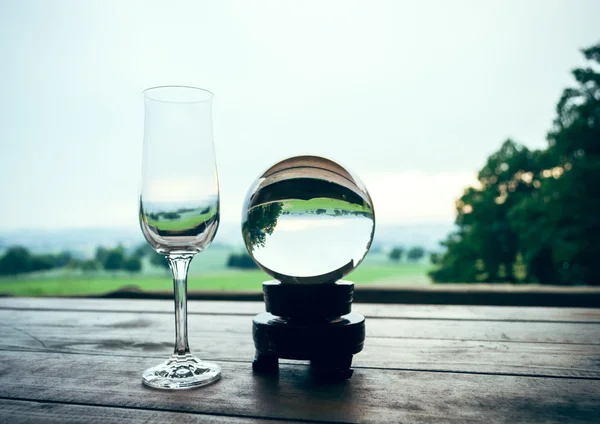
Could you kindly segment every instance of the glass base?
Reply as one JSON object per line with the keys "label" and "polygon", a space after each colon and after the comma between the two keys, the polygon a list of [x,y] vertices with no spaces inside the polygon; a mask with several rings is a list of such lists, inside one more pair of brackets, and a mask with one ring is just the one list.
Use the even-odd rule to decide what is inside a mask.
{"label": "glass base", "polygon": [[221,376],[221,370],[219,366],[213,363],[202,361],[190,354],[184,355],[172,355],[170,359],[163,363],[157,366],[146,370],[142,375],[142,382],[147,386],[158,389],[175,390],[196,388],[210,384],[218,380]]}

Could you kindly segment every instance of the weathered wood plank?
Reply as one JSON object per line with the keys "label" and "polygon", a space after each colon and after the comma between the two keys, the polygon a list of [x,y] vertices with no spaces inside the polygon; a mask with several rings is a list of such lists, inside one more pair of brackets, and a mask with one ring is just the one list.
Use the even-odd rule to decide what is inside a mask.
{"label": "weathered wood plank", "polygon": [[340,422],[466,422],[595,422],[600,414],[600,381],[584,380],[481,375],[370,369],[358,369],[352,379],[340,384],[322,384],[311,379],[307,367],[284,365],[278,377],[257,376],[251,373],[250,364],[223,363],[223,379],[217,383],[199,390],[179,392],[162,392],[144,388],[140,381],[140,371],[156,363],[155,359],[134,359],[118,357],[4,351],[1,355],[0,370],[0,397],[25,400],[104,405],[112,407],[134,408],[284,419],[297,419]]}
{"label": "weathered wood plank", "polygon": [[[363,352],[355,357],[355,365],[360,366],[507,374],[600,378],[600,363],[596,359],[600,354],[600,345],[508,342],[504,339],[522,339],[523,324],[490,322],[486,324],[494,327],[508,325],[513,329],[500,334],[500,340],[482,341],[467,339],[481,330],[473,327],[485,326],[486,322],[454,321],[439,321],[446,330],[443,339],[427,338],[427,323],[438,325],[437,321],[390,320],[375,319],[368,322],[369,335]],[[126,355],[156,355],[161,358],[169,354],[173,346],[173,318],[167,314],[154,314],[120,313],[24,311],[0,311],[0,348],[7,349],[84,353],[100,353]],[[190,343],[197,355],[215,360],[244,361],[252,357],[253,351],[250,329],[250,316],[214,316],[190,315]],[[562,333],[574,340],[582,336],[581,326],[587,330],[587,337],[600,337],[599,325],[594,324],[536,323],[555,338]],[[392,337],[395,333],[402,330],[402,338]],[[536,338],[541,335],[534,331]],[[382,333],[387,337],[377,337]]]}
{"label": "weathered wood plank", "polygon": [[[487,306],[406,305],[400,304],[393,305],[375,304],[354,304],[354,310],[368,317],[424,319],[475,320],[546,321],[575,322],[600,322],[600,309],[582,308],[518,307]],[[102,299],[44,298],[30,298],[0,297],[0,309],[80,310],[114,312],[149,312],[171,314],[173,310],[173,302],[168,300]],[[264,311],[264,302],[189,301],[188,308],[190,314],[224,314],[253,315]]]}
{"label": "weathered wood plank", "polygon": [[198,423],[207,424],[249,423],[253,424],[272,423],[284,423],[288,421],[255,419],[248,417],[219,416],[204,414],[159,411],[143,409],[118,408],[103,406],[78,405],[72,404],[0,399],[0,422],[14,424],[37,423],[61,424],[78,423],[104,423],[108,422],[138,424],[153,422],[160,423],[194,424]]}
{"label": "weathered wood plank", "polygon": [[[401,339],[368,337],[364,351],[354,357],[354,366],[419,370],[436,370],[440,371],[564,377],[600,378],[600,345],[483,342],[475,341],[418,339]],[[29,327],[23,330],[0,325],[0,350],[19,350],[149,357],[160,359],[166,358],[173,350],[173,331],[137,331],[133,329],[116,329],[109,332],[89,331],[80,331],[71,327]],[[190,345],[197,356],[216,361],[233,361],[246,362],[253,357],[254,349],[250,333],[221,333],[195,331],[190,334]]]}
{"label": "weathered wood plank", "polygon": [[[413,304],[469,305],[514,306],[582,307],[595,308],[600,304],[600,288],[591,286],[581,287],[545,285],[483,284],[431,284],[433,285],[401,286],[394,286],[390,287],[365,285],[357,287],[354,297],[357,302],[394,304],[398,303]],[[208,300],[207,294],[199,294],[201,300]],[[215,297],[224,295],[215,292],[212,299],[217,300]],[[117,296],[127,296],[131,298],[131,294],[113,294]],[[165,293],[164,298],[169,297]]]}
{"label": "weathered wood plank", "polygon": [[[367,320],[367,337],[374,337],[485,341],[504,342],[570,343],[591,344],[600,344],[600,324],[590,323],[530,322],[526,324],[518,322],[487,321],[437,320],[422,320],[377,318]],[[54,311],[0,310],[0,323],[24,329],[34,326],[45,327],[67,326],[77,328],[73,331],[107,333],[120,328],[134,328],[138,331],[145,331],[149,334],[160,331],[173,331],[173,318],[172,314],[144,313],[110,313],[79,311]],[[189,332],[202,331],[222,333],[227,332],[237,332],[249,335],[251,330],[251,316],[189,315]]]}

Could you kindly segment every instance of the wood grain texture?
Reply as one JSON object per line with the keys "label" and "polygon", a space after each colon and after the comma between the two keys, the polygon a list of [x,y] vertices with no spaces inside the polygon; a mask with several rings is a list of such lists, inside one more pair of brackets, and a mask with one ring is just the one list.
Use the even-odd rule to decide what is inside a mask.
{"label": "wood grain texture", "polygon": [[[600,345],[504,342],[368,337],[363,351],[354,357],[355,366],[420,370],[439,370],[457,372],[490,373],[565,377],[600,378]],[[108,326],[102,321],[103,314],[86,315],[94,322],[86,321],[82,314],[70,312],[72,320],[53,320],[54,315],[43,312],[30,312],[46,316],[43,325],[25,325],[19,320],[13,321],[5,320],[0,327],[0,349],[129,356],[165,358],[173,351],[173,324],[158,325],[146,325],[148,321],[126,321],[117,326]],[[203,358],[218,361],[248,361],[253,357],[254,351],[250,330],[239,332],[221,332],[207,331],[203,323],[199,322],[190,327],[190,345],[195,354]],[[224,316],[220,318],[224,325],[231,317]]]}
{"label": "wood grain texture", "polygon": [[[524,322],[528,321],[569,322],[593,322],[600,323],[600,309],[578,308],[521,307],[483,306],[409,305],[398,304],[394,305],[372,304],[354,304],[353,310],[367,317],[376,318],[381,317],[386,318],[470,320],[494,320]],[[169,314],[173,314],[173,302],[169,300],[154,300],[112,299],[110,301],[101,299],[45,298],[27,298],[5,297],[0,299],[0,309],[45,310],[80,310],[110,312],[150,312]],[[187,306],[190,314],[253,315],[266,311],[263,302],[190,301]]]}
{"label": "wood grain texture", "polygon": [[251,316],[265,308],[263,303],[190,302],[190,343],[196,355],[219,362],[223,369],[223,379],[214,385],[193,391],[175,392],[157,391],[141,386],[141,371],[165,359],[172,349],[174,339],[172,301],[142,301],[67,299],[32,299],[0,298],[0,422],[233,422],[462,422],[597,422],[600,415],[600,310],[563,308],[508,308],[384,305],[358,305],[355,310],[366,308],[368,334],[364,351],[355,357],[355,373],[351,380],[338,384],[323,384],[312,379],[307,364],[283,360],[278,377],[256,375],[251,372]]}
{"label": "wood grain texture", "polygon": [[250,364],[223,363],[223,378],[216,384],[194,391],[172,392],[155,391],[141,386],[140,371],[156,363],[155,359],[21,352],[3,352],[0,367],[0,397],[37,401],[45,401],[146,409],[282,419],[296,419],[339,422],[485,422],[593,422],[600,414],[600,381],[584,380],[482,375],[371,369],[358,369],[351,380],[336,385],[314,382],[305,366],[283,365],[278,377],[257,376],[250,371]]}
{"label": "wood grain texture", "polygon": [[[506,343],[515,342],[600,344],[600,325],[593,323],[535,322],[524,323],[504,321],[425,320],[378,318],[367,320],[367,337],[404,338],[447,340],[493,341]],[[52,328],[61,326],[74,327],[81,331],[94,331],[105,333],[120,329],[132,329],[150,334],[159,331],[173,331],[173,314],[145,313],[108,313],[81,311],[56,311],[0,310],[0,323],[25,328],[35,326]],[[251,317],[234,315],[189,315],[189,332],[200,331],[214,332],[221,334],[227,332],[250,334],[251,328]]]}
{"label": "wood grain texture", "polygon": [[34,423],[64,424],[87,423],[105,423],[114,422],[130,424],[154,423],[201,424],[240,424],[244,423],[257,424],[274,424],[285,423],[290,421],[253,419],[249,417],[238,417],[161,411],[130,408],[116,408],[104,406],[97,406],[57,403],[0,399],[0,422],[13,424]]}
{"label": "wood grain texture", "polygon": [[[597,308],[600,303],[600,289],[596,287],[582,287],[543,285],[479,284],[430,284],[432,285],[398,286],[391,287],[366,285],[357,287],[354,297],[357,302],[395,304],[399,303],[414,304],[465,305],[519,306],[524,307],[538,306],[557,307],[578,307]],[[199,297],[207,295],[198,293]],[[218,297],[218,292],[212,295]],[[206,299],[204,296],[198,299]]]}

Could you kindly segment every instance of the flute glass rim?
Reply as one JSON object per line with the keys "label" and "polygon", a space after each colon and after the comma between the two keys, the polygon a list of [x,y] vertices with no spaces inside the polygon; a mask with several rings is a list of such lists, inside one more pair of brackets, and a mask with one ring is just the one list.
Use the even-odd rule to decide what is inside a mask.
{"label": "flute glass rim", "polygon": [[155,102],[173,104],[197,104],[211,102],[215,94],[208,90],[199,87],[182,85],[163,85],[159,86],[150,87],[142,91],[143,96],[147,100]]}

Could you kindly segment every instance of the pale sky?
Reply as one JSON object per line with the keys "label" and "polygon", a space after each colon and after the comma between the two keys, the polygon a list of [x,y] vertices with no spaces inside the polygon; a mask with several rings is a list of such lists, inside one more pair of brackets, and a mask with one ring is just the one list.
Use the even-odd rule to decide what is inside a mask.
{"label": "pale sky", "polygon": [[194,85],[215,92],[214,129],[221,188],[223,222],[238,224],[245,192],[255,177],[277,160],[298,154],[316,154],[340,161],[362,177],[373,196],[379,223],[452,222],[454,215],[453,203],[493,151],[509,136],[531,147],[543,147],[561,89],[572,83],[569,70],[583,63],[579,50],[600,41],[600,0],[424,1],[187,1],[59,1],[0,0],[0,229],[136,226],[143,131],[143,88],[160,85]]}

